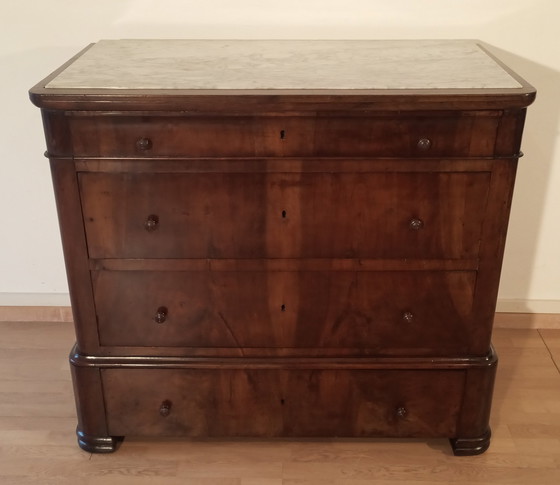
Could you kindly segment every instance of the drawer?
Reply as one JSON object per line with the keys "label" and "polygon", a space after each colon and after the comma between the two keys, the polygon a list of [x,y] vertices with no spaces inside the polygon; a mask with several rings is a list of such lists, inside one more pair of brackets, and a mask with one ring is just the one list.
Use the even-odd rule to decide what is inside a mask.
{"label": "drawer", "polygon": [[470,353],[476,345],[471,326],[476,272],[460,271],[443,272],[431,271],[391,272],[309,271],[93,271],[93,279],[100,343],[105,346],[144,347],[253,348],[304,349],[353,348],[359,354],[382,355],[449,355]]}
{"label": "drawer", "polygon": [[415,370],[300,370],[251,369],[249,364],[245,369],[106,369],[101,371],[104,391],[109,435],[223,437],[231,436],[264,437],[287,436],[325,437],[329,436],[448,437],[455,436],[464,382],[464,371]]}
{"label": "drawer", "polygon": [[90,258],[373,258],[468,259],[477,257],[490,179],[489,172],[433,173],[226,173],[180,174],[158,173],[83,173],[79,175],[82,206]]}
{"label": "drawer", "polygon": [[495,139],[499,117],[480,115],[463,115],[457,114],[425,116],[329,117],[272,117],[183,117],[121,116],[71,117],[70,126],[74,155],[86,157],[224,157],[345,156],[428,157],[439,156],[476,157],[493,155]]}

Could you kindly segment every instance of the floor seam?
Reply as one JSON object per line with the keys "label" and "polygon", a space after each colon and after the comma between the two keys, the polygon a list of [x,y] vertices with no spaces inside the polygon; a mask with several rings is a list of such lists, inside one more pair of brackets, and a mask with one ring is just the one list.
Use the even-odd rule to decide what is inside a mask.
{"label": "floor seam", "polygon": [[540,330],[541,329],[537,329],[537,331],[542,341],[545,346],[548,353],[558,373],[560,374],[560,369],[558,364],[555,359],[553,354],[550,349],[547,343]]}

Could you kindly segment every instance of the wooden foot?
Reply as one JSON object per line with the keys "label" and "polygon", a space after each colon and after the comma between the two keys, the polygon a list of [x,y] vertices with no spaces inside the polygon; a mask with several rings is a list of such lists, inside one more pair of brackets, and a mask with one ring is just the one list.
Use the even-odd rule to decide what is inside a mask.
{"label": "wooden foot", "polygon": [[120,437],[102,436],[104,437],[87,435],[78,429],[76,432],[79,446],[85,451],[93,453],[110,453],[115,451],[117,447],[117,444],[124,439]]}
{"label": "wooden foot", "polygon": [[455,456],[468,456],[482,454],[487,450],[490,444],[491,432],[489,428],[482,436],[473,438],[454,438],[450,439],[452,449]]}

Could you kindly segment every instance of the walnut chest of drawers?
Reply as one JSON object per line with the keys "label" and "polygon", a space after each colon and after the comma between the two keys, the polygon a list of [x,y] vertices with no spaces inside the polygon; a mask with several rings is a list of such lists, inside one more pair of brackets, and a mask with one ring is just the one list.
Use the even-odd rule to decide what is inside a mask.
{"label": "walnut chest of drawers", "polygon": [[122,436],[303,437],[449,437],[455,454],[481,454],[490,444],[489,416],[497,359],[490,343],[508,218],[526,108],[534,98],[534,89],[471,41],[145,41],[103,41],[92,45],[31,90],[32,101],[41,108],[58,209],[77,338],[70,357],[78,415],[78,444],[94,452],[113,451]]}

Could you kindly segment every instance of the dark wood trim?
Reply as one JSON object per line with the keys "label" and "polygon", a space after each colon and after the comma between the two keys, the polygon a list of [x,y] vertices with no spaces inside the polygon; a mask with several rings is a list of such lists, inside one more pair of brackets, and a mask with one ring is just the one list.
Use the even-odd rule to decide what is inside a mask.
{"label": "dark wood trim", "polygon": [[92,453],[111,453],[116,451],[118,444],[124,439],[123,437],[103,436],[94,436],[86,434],[79,428],[77,428],[76,433],[79,447],[86,451]]}
{"label": "dark wood trim", "polygon": [[456,456],[470,456],[482,454],[489,448],[491,436],[491,429],[487,427],[486,431],[479,436],[471,438],[453,438],[449,440],[452,448],[453,454]]}
{"label": "dark wood trim", "polygon": [[39,93],[48,93],[49,91],[46,87],[46,85],[72,64],[86,52],[95,45],[95,43],[91,43],[80,51],[38,83],[29,90],[30,99],[36,106],[41,107],[36,102]]}
{"label": "dark wood trim", "polygon": [[220,368],[236,369],[249,367],[267,369],[436,369],[464,369],[479,368],[486,369],[495,365],[496,359],[495,353],[492,348],[490,353],[483,357],[434,357],[429,359],[421,357],[342,357],[335,359],[328,359],[317,357],[234,357],[222,358],[218,357],[152,356],[109,356],[89,355],[81,354],[75,346],[70,355],[70,362],[74,367],[103,368],[124,368],[153,367],[207,369]]}
{"label": "dark wood trim", "polygon": [[[489,441],[489,429],[488,425],[490,416],[493,391],[498,362],[498,357],[493,348],[490,356],[483,365],[477,366],[471,366],[466,372],[462,406],[455,439],[459,442],[456,446],[461,447],[460,443],[463,442],[463,446],[468,442],[472,440],[472,446],[476,442],[482,440],[486,435]],[[483,445],[480,442],[479,447]]]}
{"label": "dark wood trim", "polygon": [[58,214],[68,282],[77,340],[82,351],[91,353],[99,349],[99,341],[93,293],[90,276],[86,238],[83,223],[77,177],[74,164],[64,159],[50,158],[52,178]]}
{"label": "dark wood trim", "polygon": [[[304,158],[224,158],[220,159],[198,158],[194,159],[176,158],[145,158],[141,159],[119,158],[82,158],[76,159],[76,171],[83,172],[140,173],[144,172],[155,173],[277,173],[281,172],[314,173],[337,173],[416,172],[491,172],[494,158],[450,159],[439,158],[414,160],[387,158],[318,158],[314,157]],[[504,157],[509,160],[518,157]]]}
{"label": "dark wood trim", "polygon": [[473,323],[472,331],[477,335],[477,340],[480,344],[480,352],[484,352],[490,345],[491,331],[495,312],[504,251],[517,167],[517,162],[496,160],[492,174],[488,196],[486,217],[483,225],[479,258],[479,273],[477,279],[474,299],[476,307],[472,312],[478,316],[477,321]]}
{"label": "dark wood trim", "polygon": [[244,272],[261,271],[287,271],[291,272],[310,271],[438,271],[475,271],[478,267],[478,260],[412,260],[362,259],[221,259],[98,259],[90,261],[90,270],[129,271],[238,271]]}
{"label": "dark wood trim", "polygon": [[534,101],[536,94],[536,89],[529,83],[517,73],[514,71],[497,57],[489,50],[490,44],[480,41],[476,41],[479,48],[482,50],[491,58],[503,69],[512,77],[521,84],[522,88],[527,92],[532,93],[533,97],[532,101]]}
{"label": "dark wood trim", "polygon": [[72,148],[71,137],[69,136],[70,130],[67,117],[61,111],[41,110],[43,125],[47,150],[46,157],[54,157],[68,159],[72,159]]}
{"label": "dark wood trim", "polygon": [[78,366],[74,364],[73,356],[71,353],[70,363],[78,421],[77,432],[78,442],[81,448],[87,451],[94,452],[107,452],[114,451],[116,442],[113,438],[108,435],[107,427],[107,423],[100,370],[98,366]]}
{"label": "dark wood trim", "polygon": [[494,153],[499,157],[507,154],[516,153],[522,155],[520,151],[522,136],[526,115],[526,109],[514,110],[505,112],[499,122]]}
{"label": "dark wood trim", "polygon": [[171,94],[155,90],[150,91],[150,96],[146,97],[146,90],[140,91],[123,90],[117,95],[109,91],[77,90],[75,94],[69,94],[71,90],[42,89],[31,92],[31,98],[35,105],[45,109],[104,111],[109,109],[116,110],[128,110],[160,111],[165,110],[209,114],[227,110],[231,114],[246,114],[287,112],[307,114],[311,113],[339,111],[351,111],[374,112],[381,111],[450,110],[464,110],[517,109],[525,107],[532,103],[535,96],[533,91],[520,90],[498,90],[494,92],[482,90],[442,90],[435,93],[420,91],[411,91],[405,94],[389,90],[384,91],[354,92],[350,94],[331,92],[322,94],[315,92],[293,92],[275,91],[274,96],[267,91],[261,93],[255,92],[215,93],[203,92],[175,91]]}

